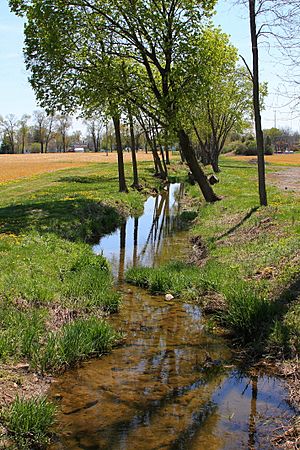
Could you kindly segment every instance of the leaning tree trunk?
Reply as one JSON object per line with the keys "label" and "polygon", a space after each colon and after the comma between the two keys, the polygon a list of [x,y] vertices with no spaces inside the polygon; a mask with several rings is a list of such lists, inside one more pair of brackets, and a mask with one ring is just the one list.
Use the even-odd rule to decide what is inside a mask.
{"label": "leaning tree trunk", "polygon": [[123,152],[121,140],[120,125],[120,118],[116,116],[113,119],[114,127],[115,131],[116,141],[118,160],[118,164],[119,186],[119,192],[128,192],[127,185],[126,187],[125,172],[124,167]]}
{"label": "leaning tree trunk", "polygon": [[157,166],[158,171],[157,175],[164,180],[168,179],[167,178],[167,175],[163,168],[163,166],[159,155],[157,149],[157,145],[155,137],[153,137],[152,150],[154,159]]}
{"label": "leaning tree trunk", "polygon": [[204,197],[206,201],[212,203],[221,199],[214,193],[214,192],[206,177],[197,160],[189,138],[185,131],[182,128],[178,133],[180,144],[183,154],[196,182],[197,182]]}
{"label": "leaning tree trunk", "polygon": [[155,136],[152,140],[148,132],[148,131],[145,130],[145,134],[147,142],[149,145],[151,149],[153,156],[154,163],[155,169],[155,175],[165,180],[167,178],[166,174],[163,169],[163,168],[158,152],[157,152]]}
{"label": "leaning tree trunk", "polygon": [[166,163],[164,152],[163,146],[161,145],[160,144],[160,149],[162,160],[163,168],[166,175],[167,177],[168,173],[168,169]]}
{"label": "leaning tree trunk", "polygon": [[139,188],[138,169],[137,165],[136,148],[136,142],[135,137],[133,120],[131,112],[129,112],[130,135],[131,139],[131,143],[132,163],[134,180],[132,186],[134,188]]}
{"label": "leaning tree trunk", "polygon": [[249,7],[250,25],[252,49],[253,63],[253,75],[252,79],[253,83],[253,100],[255,121],[256,137],[258,160],[258,174],[259,188],[260,206],[267,206],[267,198],[265,176],[264,146],[263,133],[261,123],[260,105],[259,84],[259,70],[258,47],[258,37],[256,27],[256,23],[255,0],[249,0]]}

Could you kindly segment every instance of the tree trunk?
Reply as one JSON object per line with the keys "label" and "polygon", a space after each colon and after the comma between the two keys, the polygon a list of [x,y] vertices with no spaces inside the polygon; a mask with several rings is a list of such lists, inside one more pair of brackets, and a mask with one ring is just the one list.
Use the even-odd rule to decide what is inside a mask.
{"label": "tree trunk", "polygon": [[131,146],[132,160],[133,172],[134,180],[132,186],[134,188],[139,188],[138,170],[137,166],[136,149],[136,143],[134,131],[134,127],[133,120],[131,112],[129,112],[130,135],[131,139]]}
{"label": "tree trunk", "polygon": [[41,154],[42,153],[44,153],[44,144],[42,140],[40,143]]}
{"label": "tree trunk", "polygon": [[125,172],[124,167],[123,152],[121,140],[120,125],[120,118],[116,116],[114,118],[113,116],[113,121],[115,130],[116,140],[118,159],[118,163],[119,185],[119,192],[128,192],[127,185],[126,187]]}
{"label": "tree trunk", "polygon": [[165,143],[165,148],[166,160],[166,164],[169,165],[170,165],[170,160],[169,151],[169,147],[167,143]]}
{"label": "tree trunk", "polygon": [[216,141],[215,137],[214,136],[211,144],[210,155],[210,161],[212,168],[215,173],[220,173],[221,171],[219,165],[219,151],[218,144]]}
{"label": "tree trunk", "polygon": [[193,175],[195,180],[198,184],[203,195],[206,201],[212,203],[221,199],[215,194],[206,177],[203,171],[199,165],[197,160],[189,138],[185,131],[182,129],[178,131],[178,135],[182,152]]}
{"label": "tree trunk", "polygon": [[168,173],[168,169],[166,163],[163,147],[164,146],[160,145],[160,150],[162,158],[162,161],[164,172],[166,175],[167,177]]}
{"label": "tree trunk", "polygon": [[252,79],[253,83],[253,99],[255,122],[256,138],[258,157],[258,174],[259,188],[260,206],[267,206],[267,198],[265,176],[264,146],[263,133],[261,123],[260,105],[259,84],[259,69],[258,46],[258,39],[256,27],[256,15],[255,0],[249,0],[249,7],[250,25],[252,49],[253,63],[253,75]]}
{"label": "tree trunk", "polygon": [[158,171],[157,175],[163,179],[164,181],[165,179],[166,181],[167,175],[164,170],[163,167],[162,163],[157,150],[157,146],[155,137],[153,137],[152,150],[154,159],[156,162],[156,164]]}
{"label": "tree trunk", "polygon": [[156,147],[156,141],[154,136],[152,140],[151,138],[148,132],[148,131],[145,130],[145,134],[147,142],[149,145],[152,151],[155,169],[155,175],[161,177],[162,179],[166,179],[166,175],[163,170],[162,164]]}
{"label": "tree trunk", "polygon": [[219,168],[218,157],[212,157],[211,162],[211,164],[212,168],[215,173],[220,173],[221,171],[220,166]]}

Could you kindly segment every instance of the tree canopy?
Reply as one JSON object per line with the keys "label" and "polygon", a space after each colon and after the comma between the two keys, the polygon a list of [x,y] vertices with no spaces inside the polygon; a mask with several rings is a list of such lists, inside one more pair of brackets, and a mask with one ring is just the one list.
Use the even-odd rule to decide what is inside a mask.
{"label": "tree canopy", "polygon": [[[189,0],[134,1],[74,0],[11,0],[10,4],[14,11],[27,17],[25,32],[25,53],[27,66],[31,72],[31,81],[41,105],[51,110],[58,107],[70,111],[79,108],[95,110],[101,106],[108,109],[111,115],[121,114],[124,101],[129,102],[169,131],[177,134],[187,163],[207,200],[212,202],[217,199],[194,155],[186,127],[186,113],[195,99],[202,99],[202,93],[207,90],[216,71],[216,61],[221,62],[228,57],[236,58],[224,34],[212,27],[210,20],[216,0],[193,1]],[[230,50],[224,52],[226,45]]]}

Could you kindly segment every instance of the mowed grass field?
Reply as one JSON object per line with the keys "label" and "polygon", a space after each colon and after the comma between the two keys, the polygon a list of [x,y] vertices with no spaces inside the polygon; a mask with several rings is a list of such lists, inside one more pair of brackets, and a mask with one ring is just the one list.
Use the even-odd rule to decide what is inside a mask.
{"label": "mowed grass field", "polygon": [[[117,152],[109,153],[107,157],[106,153],[61,153],[55,154],[51,153],[43,154],[28,154],[0,155],[0,183],[34,175],[50,172],[62,169],[81,167],[96,163],[107,162],[117,162]],[[138,161],[151,161],[153,158],[151,153],[139,152],[138,151],[137,156]],[[131,161],[131,154],[127,152],[124,152],[124,158],[125,162]]]}

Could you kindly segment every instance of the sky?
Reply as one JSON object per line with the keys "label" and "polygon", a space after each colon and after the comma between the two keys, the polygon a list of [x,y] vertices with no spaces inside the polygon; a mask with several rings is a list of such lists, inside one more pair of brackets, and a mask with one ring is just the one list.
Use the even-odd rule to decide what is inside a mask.
{"label": "sky", "polygon": [[[30,114],[39,107],[36,103],[34,93],[28,81],[29,74],[26,70],[22,51],[23,45],[23,21],[10,12],[7,0],[0,0],[0,115],[4,116],[11,113],[19,117],[25,114]],[[282,67],[280,63],[280,55],[270,56],[268,50],[262,46],[260,50],[260,57],[261,81],[268,81],[269,96],[266,101],[266,109],[262,114],[263,128],[271,128],[276,122],[277,127],[290,128],[296,131],[300,131],[300,118],[290,110],[285,98],[277,93],[283,88],[282,73]],[[251,58],[250,37],[247,10],[243,7],[233,6],[234,0],[219,0],[217,8],[217,13],[214,19],[215,24],[221,26],[222,30],[231,36],[231,41],[238,49],[240,54],[251,64]],[[81,123],[75,121],[73,127],[79,129],[83,127]]]}

